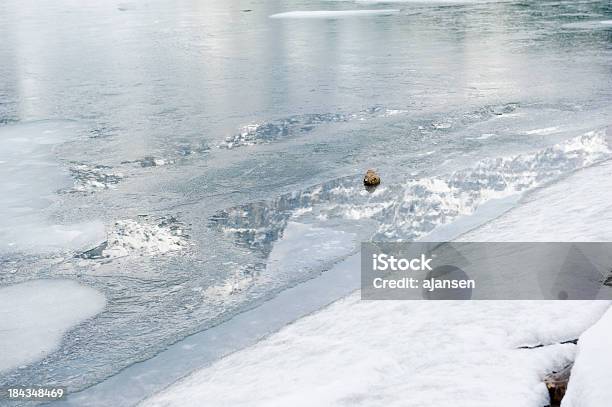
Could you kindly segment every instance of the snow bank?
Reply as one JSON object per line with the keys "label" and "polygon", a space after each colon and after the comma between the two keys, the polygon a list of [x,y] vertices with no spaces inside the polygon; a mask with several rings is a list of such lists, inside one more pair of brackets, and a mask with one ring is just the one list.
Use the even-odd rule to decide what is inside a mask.
{"label": "snow bank", "polygon": [[467,407],[546,406],[548,394],[541,378],[548,372],[561,368],[573,359],[575,346],[556,344],[535,349],[518,349],[529,338],[549,338],[549,331],[565,326],[564,335],[577,335],[603,313],[607,303],[503,302],[461,302],[361,301],[356,293],[315,314],[302,319],[252,347],[235,353],[195,373],[145,402],[142,406],[305,406],[320,405],[331,406],[364,405],[417,407],[463,406]]}
{"label": "snow bank", "polygon": [[554,241],[597,242],[612,241],[612,203],[609,198],[612,194],[612,180],[609,175],[612,171],[612,162],[608,162],[578,171],[573,175],[547,187],[536,191],[530,195],[518,206],[500,217],[472,232],[461,236],[462,241]]}
{"label": "snow bank", "polygon": [[58,348],[63,334],[71,328],[102,311],[106,302],[105,297],[97,291],[70,280],[36,280],[0,288],[0,372],[7,371],[36,361]]}
{"label": "snow bank", "polygon": [[568,388],[561,407],[604,407],[609,406],[612,399],[612,388],[610,384],[610,377],[612,373],[612,353],[610,349],[612,342],[612,307],[602,319],[580,336],[577,356],[572,370]]}
{"label": "snow bank", "polygon": [[49,213],[57,199],[57,191],[72,186],[72,180],[53,155],[53,147],[74,137],[79,128],[76,123],[67,121],[42,121],[24,124],[10,125],[0,127],[0,253],[21,252],[39,252],[61,250],[75,250],[103,240],[104,228],[102,222],[94,221],[69,225],[58,225],[49,221]]}
{"label": "snow bank", "polygon": [[326,11],[328,10],[308,11],[297,11],[287,12],[270,15],[270,18],[277,19],[305,19],[309,18],[318,19],[328,19],[352,17],[377,16],[385,16],[394,15],[399,13],[399,9],[380,9],[368,10],[362,9],[364,10],[334,10]]}

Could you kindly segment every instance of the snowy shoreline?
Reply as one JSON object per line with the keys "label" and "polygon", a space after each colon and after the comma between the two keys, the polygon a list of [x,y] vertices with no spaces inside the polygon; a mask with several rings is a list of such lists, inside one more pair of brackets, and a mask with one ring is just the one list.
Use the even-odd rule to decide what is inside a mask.
{"label": "snowy shoreline", "polygon": [[[357,293],[352,295],[289,325],[253,346],[242,349],[196,371],[143,402],[141,406],[189,406],[204,402],[209,405],[296,405],[307,400],[312,403],[313,388],[329,388],[316,396],[319,404],[340,405],[346,400],[377,401],[390,405],[398,401],[383,397],[386,391],[369,391],[364,378],[382,370],[390,373],[374,375],[382,382],[390,381],[419,397],[407,403],[417,406],[438,406],[451,401],[460,406],[517,406],[542,406],[549,396],[542,380],[545,374],[562,368],[574,358],[575,344],[554,345],[577,337],[597,320],[611,305],[605,301],[582,302],[582,307],[576,307],[576,303],[505,301],[442,304],[400,301],[393,306],[386,302],[359,302]],[[504,240],[550,240],[549,230],[533,226],[548,225],[560,216],[572,214],[571,221],[553,234],[556,241],[612,239],[612,216],[600,216],[612,207],[600,199],[612,192],[612,185],[606,181],[612,163],[607,163],[580,171],[562,180],[538,189],[527,196],[526,201],[498,218],[461,236],[463,241],[488,241],[502,235]],[[465,350],[465,341],[477,332],[473,340],[480,344],[491,342],[504,345],[491,350],[488,356],[472,357],[472,364],[458,356],[440,356],[433,360],[443,364],[413,383],[400,381],[413,366],[427,366],[427,360],[422,360],[422,355],[435,355],[439,346],[450,346],[453,341],[442,336],[438,345],[405,361],[395,360],[394,351],[419,342],[420,328],[433,334],[440,330],[446,334],[452,323],[448,319],[458,321],[456,346]],[[476,323],[463,334],[460,325],[477,321],[493,309],[490,321],[497,327],[490,329]],[[431,393],[426,384],[435,378],[445,377],[450,390],[440,393],[438,388]],[[535,344],[549,344],[541,352],[517,353],[516,348]],[[452,371],[461,370],[460,377],[438,371],[452,361]],[[295,362],[294,368],[286,371],[281,386],[276,371]],[[596,235],[587,225],[592,224],[591,216],[597,217],[601,227]],[[470,394],[480,396],[456,399],[462,388],[472,388]],[[400,329],[407,342],[389,342]],[[534,325],[528,325],[517,307],[527,313]],[[602,204],[590,211],[582,206],[590,202]],[[523,224],[520,219],[533,219],[537,224]],[[488,335],[500,329],[501,336],[495,339]],[[508,379],[508,364],[517,363],[510,371],[512,378]],[[577,187],[576,194],[568,195],[566,190]],[[498,360],[490,367],[484,360]],[[313,346],[319,356],[312,358]],[[465,307],[471,308],[470,312],[459,312]],[[355,371],[363,357],[366,361]],[[556,211],[546,210],[552,205]]]}

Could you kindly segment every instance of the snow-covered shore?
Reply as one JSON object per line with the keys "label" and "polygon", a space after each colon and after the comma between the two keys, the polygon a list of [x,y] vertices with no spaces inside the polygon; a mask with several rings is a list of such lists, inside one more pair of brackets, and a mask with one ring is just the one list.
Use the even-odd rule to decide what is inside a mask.
{"label": "snow-covered shore", "polygon": [[[199,371],[142,404],[146,406],[308,406],[315,405],[338,406],[347,405],[382,406],[442,406],[451,404],[457,406],[545,406],[548,395],[541,378],[548,372],[561,369],[573,359],[576,345],[557,343],[577,336],[600,316],[609,305],[604,302],[581,303],[527,302],[463,302],[459,303],[398,301],[362,302],[356,293],[314,315],[305,318],[252,347],[233,354],[209,367]],[[535,349],[517,349],[535,343],[550,345]]]}
{"label": "snow-covered shore", "polygon": [[[232,354],[196,372],[142,403],[143,406],[199,406],[363,405],[442,406],[545,406],[549,399],[542,379],[548,373],[562,368],[575,358],[576,345],[560,343],[576,338],[603,315],[611,304],[606,301],[578,302],[542,301],[452,302],[360,301],[358,292],[316,313],[300,320],[253,346]],[[612,163],[606,162],[578,172],[554,184],[541,188],[530,194],[514,210],[463,236],[461,240],[583,241],[612,239],[612,204],[603,198],[612,194],[612,182],[608,176]],[[517,349],[538,344],[547,345],[536,349]],[[595,402],[575,406],[601,407]]]}

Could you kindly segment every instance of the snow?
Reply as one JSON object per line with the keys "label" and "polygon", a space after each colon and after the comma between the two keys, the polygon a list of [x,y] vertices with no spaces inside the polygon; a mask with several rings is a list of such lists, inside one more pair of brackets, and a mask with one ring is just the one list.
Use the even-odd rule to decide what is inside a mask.
{"label": "snow", "polygon": [[48,220],[49,213],[57,203],[57,191],[72,186],[73,181],[54,156],[52,148],[75,137],[80,128],[76,123],[68,121],[40,121],[30,123],[1,126],[0,132],[0,253],[25,252],[41,252],[63,250],[76,250],[101,241],[104,236],[104,225],[96,220],[68,225],[59,225]]}
{"label": "snow", "polygon": [[104,295],[93,289],[79,284],[71,280],[35,280],[0,288],[0,320],[2,325],[0,331],[0,373],[29,364],[41,359],[58,348],[63,335],[68,330],[89,318],[93,317],[104,309],[106,302]]}
{"label": "snow", "polygon": [[484,406],[544,406],[548,393],[541,379],[547,372],[562,368],[574,358],[575,345],[569,344],[554,344],[535,349],[516,349],[537,340],[549,345],[552,331],[561,338],[577,336],[600,316],[607,304],[594,302],[577,304],[545,302],[461,302],[361,301],[356,293],[315,314],[302,319],[252,347],[233,354],[195,373],[145,402],[142,406],[308,406],[317,405],[334,406],[357,405],[435,407],[446,405],[473,407]]}
{"label": "snow", "polygon": [[398,9],[378,9],[370,10],[362,9],[360,10],[332,10],[302,11],[294,11],[275,14],[271,15],[270,18],[277,19],[301,19],[312,18],[327,19],[351,17],[372,16],[387,16],[400,13]]}
{"label": "snow", "polygon": [[609,176],[612,170],[612,162],[608,161],[599,165],[584,169],[559,182],[538,190],[527,196],[521,204],[497,219],[472,232],[463,235],[460,240],[465,241],[559,241],[563,242],[572,241],[578,242],[591,241],[612,241],[612,203],[609,198],[612,194],[612,180]]}
{"label": "snow", "polygon": [[181,230],[162,225],[144,223],[129,219],[121,220],[115,222],[114,227],[110,230],[105,248],[102,252],[102,257],[113,258],[124,257],[132,254],[152,256],[152,255],[165,254],[182,250],[186,244],[186,240],[182,235]]}
{"label": "snow", "polygon": [[562,403],[562,407],[603,407],[608,406],[612,397],[612,388],[610,384],[610,372],[612,372],[612,353],[609,346],[612,342],[612,307],[598,322],[579,337],[577,356],[572,371],[567,391]]}

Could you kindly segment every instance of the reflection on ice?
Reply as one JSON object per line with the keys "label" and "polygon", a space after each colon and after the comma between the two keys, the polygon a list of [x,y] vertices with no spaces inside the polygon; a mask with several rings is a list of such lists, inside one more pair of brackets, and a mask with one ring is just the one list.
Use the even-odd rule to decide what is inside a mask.
{"label": "reflection on ice", "polygon": [[232,148],[240,146],[267,143],[283,138],[293,137],[302,134],[310,132],[325,124],[341,122],[346,122],[354,120],[365,120],[369,118],[394,116],[406,113],[406,110],[391,109],[387,109],[377,106],[365,110],[354,113],[315,113],[295,115],[275,120],[265,122],[248,124],[242,127],[238,133],[232,136],[226,138],[225,142],[218,147],[224,148]]}
{"label": "reflection on ice", "polygon": [[611,154],[604,131],[595,131],[569,140],[565,142],[532,154],[485,160],[468,169],[457,171],[447,177],[440,177],[409,180],[399,185],[383,185],[371,194],[364,190],[359,179],[345,178],[332,181],[305,190],[283,195],[274,200],[253,203],[220,212],[211,220],[224,231],[233,236],[237,243],[269,254],[291,219],[305,217],[318,221],[335,219],[352,220],[373,219],[378,222],[377,239],[416,240],[441,225],[447,224],[460,216],[472,214],[480,205],[495,199],[500,199],[529,190],[560,178],[576,170],[610,158]]}
{"label": "reflection on ice", "polygon": [[[328,112],[324,113],[312,113],[288,116],[280,119],[248,124],[241,127],[237,134],[228,137],[219,147],[229,149],[244,146],[269,143],[306,134],[315,130],[320,127],[330,124],[399,116],[408,114],[409,110],[384,108],[380,106],[375,106],[353,113]],[[518,103],[507,103],[495,105],[487,105],[458,117],[449,117],[431,122],[430,127],[436,130],[444,130],[449,129],[458,124],[466,125],[477,122],[487,120],[493,117],[505,115],[513,113],[518,107]]]}

